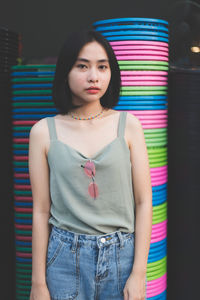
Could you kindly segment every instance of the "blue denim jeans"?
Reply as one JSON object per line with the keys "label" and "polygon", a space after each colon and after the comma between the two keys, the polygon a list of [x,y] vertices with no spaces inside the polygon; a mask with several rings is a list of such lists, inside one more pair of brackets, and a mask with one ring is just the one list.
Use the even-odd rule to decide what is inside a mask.
{"label": "blue denim jeans", "polygon": [[52,225],[52,229],[49,238],[46,262],[46,282],[51,296],[51,300],[69,300],[73,299],[82,300],[123,300],[123,290],[126,282],[131,272],[134,260],[134,233],[128,233],[117,231],[111,233],[99,235],[79,234],[74,232],[61,229]]}

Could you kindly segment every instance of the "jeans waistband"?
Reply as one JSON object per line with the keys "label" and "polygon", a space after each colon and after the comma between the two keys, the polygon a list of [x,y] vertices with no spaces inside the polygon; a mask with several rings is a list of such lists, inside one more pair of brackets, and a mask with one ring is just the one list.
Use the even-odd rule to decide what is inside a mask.
{"label": "jeans waistband", "polygon": [[81,244],[87,243],[89,242],[97,244],[99,248],[105,246],[116,243],[120,242],[120,247],[124,247],[124,241],[129,238],[133,238],[134,240],[135,234],[136,233],[123,232],[118,230],[114,232],[104,234],[96,235],[86,234],[82,234],[71,231],[56,227],[56,226],[52,225],[52,234],[57,234],[62,241],[67,241],[72,243],[72,248],[76,249],[77,244],[78,242]]}

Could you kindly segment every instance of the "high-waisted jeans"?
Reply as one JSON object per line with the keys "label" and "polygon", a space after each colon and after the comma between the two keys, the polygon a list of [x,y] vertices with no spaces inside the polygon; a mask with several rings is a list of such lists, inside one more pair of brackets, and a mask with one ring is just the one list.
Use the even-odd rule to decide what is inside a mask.
{"label": "high-waisted jeans", "polygon": [[46,262],[46,282],[51,296],[51,300],[69,300],[73,299],[82,300],[123,300],[123,290],[126,282],[131,272],[134,260],[134,248],[135,234],[118,231],[106,234],[98,235],[81,234],[59,228],[52,225],[52,229],[49,238]]}

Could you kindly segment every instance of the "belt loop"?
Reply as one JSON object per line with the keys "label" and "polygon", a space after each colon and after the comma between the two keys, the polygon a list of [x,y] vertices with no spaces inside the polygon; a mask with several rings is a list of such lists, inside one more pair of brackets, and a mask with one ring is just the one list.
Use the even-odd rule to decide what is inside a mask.
{"label": "belt loop", "polygon": [[71,250],[72,252],[76,252],[77,245],[78,241],[78,234],[76,233],[74,233],[74,238],[72,244]]}
{"label": "belt loop", "polygon": [[122,235],[120,231],[117,231],[118,236],[120,241],[120,247],[121,249],[124,245],[124,240]]}

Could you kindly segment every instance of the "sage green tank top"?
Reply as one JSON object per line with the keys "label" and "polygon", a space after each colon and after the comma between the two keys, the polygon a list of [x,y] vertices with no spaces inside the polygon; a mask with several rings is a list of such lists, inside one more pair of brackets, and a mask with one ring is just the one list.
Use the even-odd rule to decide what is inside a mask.
{"label": "sage green tank top", "polygon": [[[125,232],[134,232],[134,200],[131,170],[130,152],[128,147],[124,138],[124,134],[127,111],[121,111],[118,126],[118,134],[116,138],[95,154],[92,158],[88,158],[77,150],[57,139],[57,137],[54,117],[46,117],[49,130],[50,138],[50,145],[48,153],[48,161],[50,173],[50,191],[51,203],[49,223],[63,229],[83,234],[101,234],[113,232],[117,230]],[[85,174],[84,169],[80,166],[85,164],[90,159],[95,163],[95,181],[98,186],[99,196],[95,199],[88,194],[88,187],[92,179]]]}

